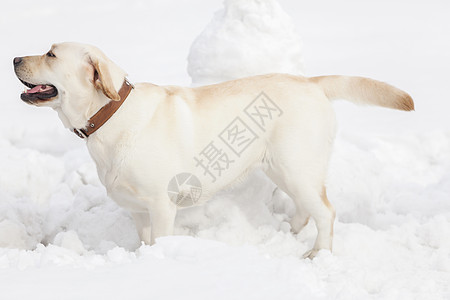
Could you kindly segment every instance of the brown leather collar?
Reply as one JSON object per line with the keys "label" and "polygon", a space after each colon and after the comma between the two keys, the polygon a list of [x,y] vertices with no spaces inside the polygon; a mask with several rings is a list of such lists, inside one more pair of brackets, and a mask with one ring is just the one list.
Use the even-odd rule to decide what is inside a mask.
{"label": "brown leather collar", "polygon": [[96,131],[111,118],[111,117],[119,108],[123,103],[128,96],[131,91],[134,87],[125,77],[123,84],[118,93],[120,97],[120,101],[111,101],[103,107],[88,120],[87,127],[82,129],[78,129],[74,128],[73,130],[76,135],[83,139],[88,137]]}

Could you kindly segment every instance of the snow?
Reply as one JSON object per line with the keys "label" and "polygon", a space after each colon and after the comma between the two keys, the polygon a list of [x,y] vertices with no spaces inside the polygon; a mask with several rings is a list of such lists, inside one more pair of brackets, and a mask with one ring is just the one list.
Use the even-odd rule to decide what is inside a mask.
{"label": "snow", "polygon": [[[270,1],[226,1],[226,9],[220,0],[144,1],[86,1],[23,0],[4,5],[0,13],[0,33],[2,37],[0,79],[4,85],[0,117],[0,299],[276,299],[450,299],[450,129],[448,118],[450,26],[448,19],[449,4],[443,1],[379,1],[372,3],[353,0],[302,2],[290,0]],[[341,74],[368,76],[391,83],[409,92],[415,100],[417,112],[407,113],[376,108],[362,108],[343,102],[335,104],[339,128],[328,177],[328,196],[337,211],[333,254],[322,250],[314,261],[299,258],[314,243],[315,227],[310,223],[298,237],[291,234],[288,222],[294,210],[292,201],[258,172],[251,175],[249,181],[221,193],[205,206],[185,209],[178,214],[175,236],[160,238],[153,247],[140,245],[131,217],[107,197],[83,142],[64,128],[54,112],[25,105],[18,97],[23,87],[13,74],[12,57],[45,52],[54,41],[79,41],[97,45],[129,73],[132,81],[149,81],[159,84],[196,84],[272,70],[314,75]],[[190,75],[185,71],[187,52]],[[304,69],[291,62],[304,63]]]}
{"label": "snow", "polygon": [[277,72],[282,73],[303,74],[302,59],[302,46],[300,38],[295,29],[294,23],[276,0],[225,0],[223,8],[215,13],[213,18],[202,33],[195,39],[190,49],[187,70],[192,79],[193,85],[209,84],[249,76]]}

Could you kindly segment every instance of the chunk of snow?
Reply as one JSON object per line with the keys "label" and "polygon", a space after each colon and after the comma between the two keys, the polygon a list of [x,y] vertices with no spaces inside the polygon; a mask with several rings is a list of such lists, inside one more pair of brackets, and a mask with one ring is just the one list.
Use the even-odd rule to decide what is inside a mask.
{"label": "chunk of snow", "polygon": [[215,13],[214,17],[201,34],[196,38],[191,47],[188,59],[188,72],[192,79],[192,85],[208,84],[247,76],[277,72],[282,73],[303,74],[302,61],[302,44],[299,36],[291,19],[283,10],[276,0],[225,0],[223,9]]}

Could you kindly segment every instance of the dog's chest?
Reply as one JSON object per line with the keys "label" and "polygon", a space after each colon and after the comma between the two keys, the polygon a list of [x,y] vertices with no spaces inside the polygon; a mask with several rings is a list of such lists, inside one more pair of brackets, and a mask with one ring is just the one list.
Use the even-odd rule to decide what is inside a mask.
{"label": "dog's chest", "polygon": [[148,201],[149,191],[143,186],[137,171],[141,165],[136,165],[135,160],[129,159],[135,156],[131,150],[119,145],[107,146],[105,144],[91,141],[88,145],[89,151],[96,165],[99,178],[106,189],[109,197],[113,199],[116,203],[125,208],[134,211],[140,211],[145,208],[145,203]]}
{"label": "dog's chest", "polygon": [[87,145],[91,156],[93,159],[96,165],[99,178],[102,183],[106,188],[109,194],[111,192],[118,181],[119,173],[122,168],[124,161],[125,156],[121,147],[104,145],[103,143],[96,141],[88,141]]}

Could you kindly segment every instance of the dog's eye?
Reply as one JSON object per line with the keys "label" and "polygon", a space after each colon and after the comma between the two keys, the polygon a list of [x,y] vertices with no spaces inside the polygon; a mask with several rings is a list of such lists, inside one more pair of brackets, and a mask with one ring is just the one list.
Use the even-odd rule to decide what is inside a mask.
{"label": "dog's eye", "polygon": [[52,57],[55,58],[56,57],[52,51],[48,51],[50,52],[46,52],[48,53],[46,54],[48,57]]}

